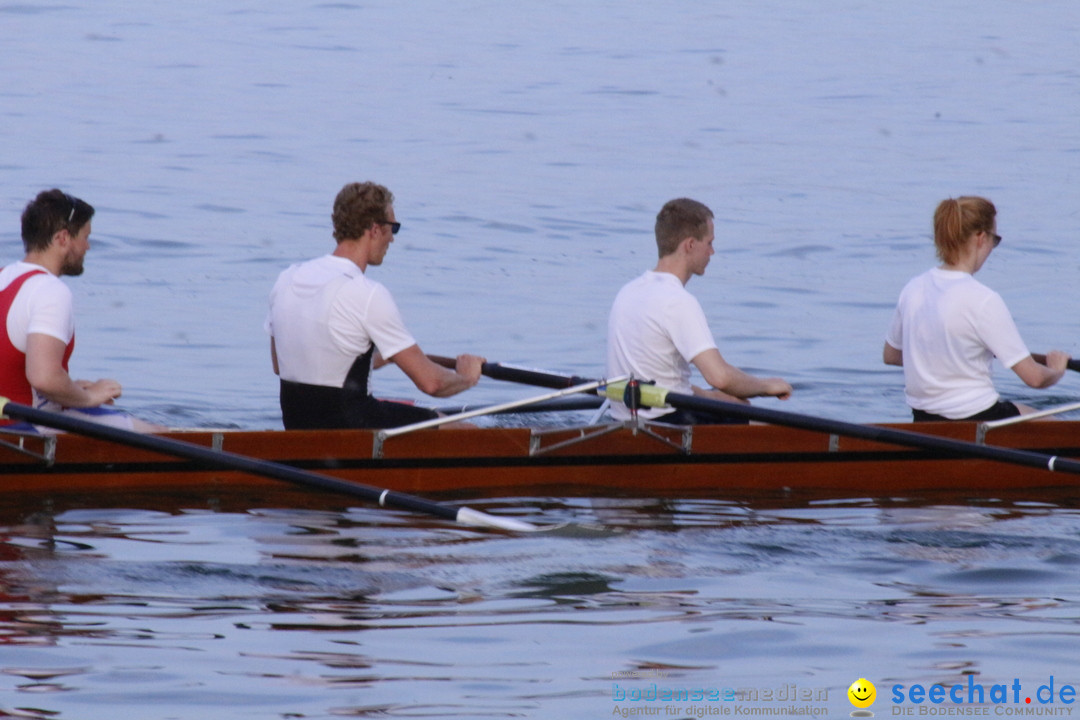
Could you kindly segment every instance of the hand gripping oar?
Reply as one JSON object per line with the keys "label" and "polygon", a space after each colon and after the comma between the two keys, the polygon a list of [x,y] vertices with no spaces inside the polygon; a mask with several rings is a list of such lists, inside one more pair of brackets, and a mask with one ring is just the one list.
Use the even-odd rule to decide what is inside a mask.
{"label": "hand gripping oar", "polygon": [[[1066,366],[1068,370],[1080,372],[1080,359],[1073,358],[1068,361]],[[1031,356],[1036,362],[1043,365],[1047,365],[1047,357],[1043,354],[1032,353]]]}
{"label": "hand gripping oar", "polygon": [[380,505],[420,512],[468,525],[526,532],[547,529],[527,522],[510,518],[500,518],[466,507],[452,507],[415,496],[386,489],[380,489],[268,461],[206,447],[192,443],[119,429],[56,413],[36,409],[0,398],[0,415],[55,429],[205,463],[214,467],[224,467],[308,487],[350,495]]}
{"label": "hand gripping oar", "polygon": [[[1080,461],[1023,450],[984,445],[897,429],[851,423],[742,404],[726,402],[699,396],[675,393],[654,385],[640,384],[640,405],[654,407],[670,406],[676,408],[737,417],[807,430],[825,432],[897,445],[937,451],[956,456],[979,458],[1055,471],[1080,474]],[[605,391],[608,397],[623,402],[626,383],[612,383]]]}

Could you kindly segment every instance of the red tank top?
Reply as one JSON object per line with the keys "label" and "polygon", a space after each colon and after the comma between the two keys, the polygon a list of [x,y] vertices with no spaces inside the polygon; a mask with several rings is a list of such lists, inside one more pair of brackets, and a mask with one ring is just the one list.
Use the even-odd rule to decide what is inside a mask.
{"label": "red tank top", "polygon": [[[0,345],[0,395],[20,404],[30,405],[33,401],[33,391],[26,375],[26,354],[15,347],[7,333],[7,318],[16,295],[27,280],[36,274],[44,274],[45,270],[33,270],[14,279],[7,287],[0,291]],[[74,336],[65,349],[62,364],[65,371],[68,367],[68,361],[74,349]],[[9,420],[0,422],[0,424],[11,424]]]}

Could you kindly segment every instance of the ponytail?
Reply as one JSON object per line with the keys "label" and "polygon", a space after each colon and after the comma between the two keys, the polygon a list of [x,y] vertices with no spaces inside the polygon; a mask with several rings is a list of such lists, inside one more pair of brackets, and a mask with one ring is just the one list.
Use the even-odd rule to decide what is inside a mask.
{"label": "ponytail", "polygon": [[996,215],[996,209],[990,201],[976,196],[963,196],[944,200],[938,206],[933,217],[934,240],[938,258],[945,264],[954,264],[958,262],[970,237],[978,232],[985,231],[989,232],[994,226]]}

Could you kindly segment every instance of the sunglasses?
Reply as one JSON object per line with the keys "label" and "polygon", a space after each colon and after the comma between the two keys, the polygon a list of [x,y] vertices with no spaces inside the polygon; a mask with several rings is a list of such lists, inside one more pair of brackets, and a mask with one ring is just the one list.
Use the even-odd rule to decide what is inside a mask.
{"label": "sunglasses", "polygon": [[71,205],[71,209],[67,221],[68,224],[72,223],[76,210],[76,202],[74,198],[68,194],[64,193],[64,197],[68,200]]}
{"label": "sunglasses", "polygon": [[386,225],[390,226],[392,234],[396,235],[401,228],[401,223],[397,222],[382,221],[380,224]]}
{"label": "sunglasses", "polygon": [[995,233],[992,233],[991,236],[993,244],[995,248],[999,246],[1003,238],[999,235]]}

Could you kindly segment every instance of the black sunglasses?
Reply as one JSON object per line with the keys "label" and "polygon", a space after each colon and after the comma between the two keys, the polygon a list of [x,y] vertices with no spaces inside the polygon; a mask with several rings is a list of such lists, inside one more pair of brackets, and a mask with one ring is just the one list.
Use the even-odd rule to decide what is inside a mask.
{"label": "black sunglasses", "polygon": [[995,248],[1001,244],[1003,237],[995,233],[991,233],[991,237],[993,242],[993,245]]}
{"label": "black sunglasses", "polygon": [[395,222],[383,221],[379,224],[388,225],[391,227],[392,234],[396,235],[401,228],[401,223]]}

